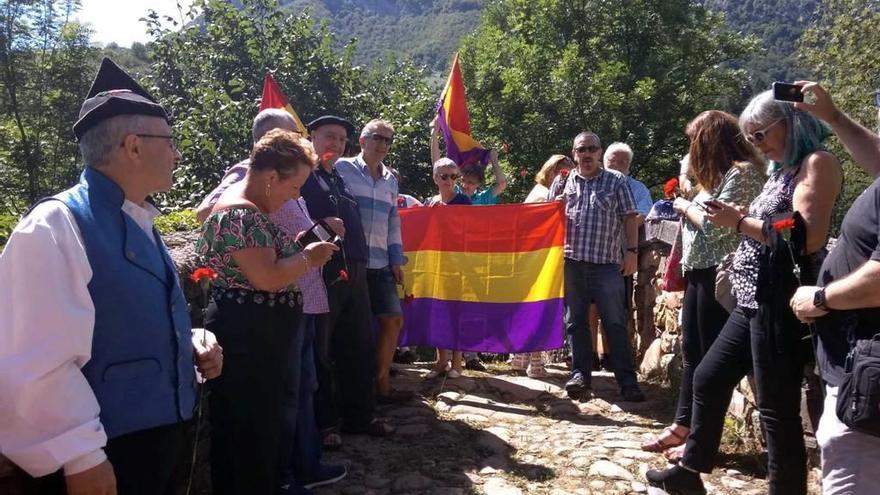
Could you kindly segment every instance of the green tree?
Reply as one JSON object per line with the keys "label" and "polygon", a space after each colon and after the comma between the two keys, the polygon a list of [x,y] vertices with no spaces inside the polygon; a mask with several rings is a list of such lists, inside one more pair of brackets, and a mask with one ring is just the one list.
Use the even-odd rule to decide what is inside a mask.
{"label": "green tree", "polygon": [[[818,80],[829,89],[837,105],[856,120],[871,128],[877,125],[877,110],[873,105],[873,92],[880,89],[880,52],[876,51],[880,43],[880,0],[823,0],[817,9],[815,22],[806,30],[800,41],[803,62],[810,67]],[[848,208],[859,194],[874,180],[854,164],[838,141],[833,139],[829,148],[843,163],[844,175],[844,187],[835,212],[834,227],[835,232]]]}
{"label": "green tree", "polygon": [[[461,51],[462,67],[467,88],[474,133],[482,141],[510,143],[508,161],[531,177],[551,153],[569,153],[572,138],[581,130],[595,131],[606,145],[614,141],[625,141],[634,149],[633,175],[653,187],[677,172],[679,159],[686,151],[685,124],[702,110],[715,108],[729,110],[741,105],[744,73],[723,66],[741,56],[756,43],[731,32],[724,25],[722,15],[707,10],[687,0],[623,0],[618,2],[554,0],[498,0],[487,3],[478,32],[464,39]],[[510,189],[510,199],[521,199],[531,182],[518,179]]]}
{"label": "green tree", "polygon": [[340,53],[333,50],[334,39],[325,23],[317,26],[307,14],[293,15],[281,9],[276,0],[245,0],[240,10],[228,2],[216,0],[197,0],[188,14],[186,25],[178,31],[177,21],[150,13],[146,20],[154,41],[150,47],[154,63],[148,81],[159,98],[174,114],[174,128],[184,157],[177,171],[175,188],[161,199],[167,207],[185,207],[194,205],[215,186],[226,167],[246,155],[251,145],[250,124],[258,109],[264,73],[270,69],[299,115],[307,121],[326,112],[346,116],[358,127],[371,118],[386,117],[397,126],[397,137],[389,165],[398,166],[405,176],[420,177],[409,171],[425,169],[429,158],[426,140],[432,97],[423,81],[423,73],[410,63],[394,61],[383,70],[373,71],[352,65],[353,44]]}
{"label": "green tree", "polygon": [[79,171],[79,154],[70,127],[77,117],[82,97],[87,91],[98,50],[90,46],[88,30],[79,24],[68,22],[68,18],[79,5],[79,1],[39,1],[9,0],[0,2],[0,97],[0,177],[0,212],[18,213],[38,199],[57,190],[59,185],[67,185],[74,182]]}

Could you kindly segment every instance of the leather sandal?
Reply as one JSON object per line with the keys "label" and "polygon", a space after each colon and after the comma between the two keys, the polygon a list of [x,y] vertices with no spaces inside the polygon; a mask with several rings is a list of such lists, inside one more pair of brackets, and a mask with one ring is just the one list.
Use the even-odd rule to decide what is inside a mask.
{"label": "leather sandal", "polygon": [[678,433],[671,426],[665,428],[662,433],[653,440],[645,443],[641,445],[641,450],[649,452],[662,452],[668,449],[679,446],[685,443],[687,439],[687,435],[682,435]]}

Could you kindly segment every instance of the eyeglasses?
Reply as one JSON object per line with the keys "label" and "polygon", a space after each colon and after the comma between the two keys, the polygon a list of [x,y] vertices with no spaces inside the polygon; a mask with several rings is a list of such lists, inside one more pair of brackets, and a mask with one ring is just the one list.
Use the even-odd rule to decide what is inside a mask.
{"label": "eyeglasses", "polygon": [[167,139],[169,140],[169,144],[172,149],[176,150],[178,149],[176,140],[173,136],[169,135],[142,134],[135,134],[136,136],[144,138],[150,138]]}
{"label": "eyeglasses", "polygon": [[388,145],[392,145],[394,139],[393,136],[385,136],[378,133],[372,133],[372,132],[365,135],[364,137],[371,139],[374,141],[384,143]]}
{"label": "eyeglasses", "polygon": [[600,147],[596,145],[591,145],[587,146],[581,146],[574,149],[578,153],[587,153],[585,152],[594,153],[598,151],[599,151]]}
{"label": "eyeglasses", "polygon": [[745,139],[750,143],[754,145],[761,143],[766,139],[767,133],[770,129],[778,123],[784,119],[778,119],[773,122],[764,128],[760,130],[756,131],[752,133],[744,133]]}
{"label": "eyeglasses", "polygon": [[439,174],[440,179],[445,181],[450,179],[454,181],[458,179],[460,175],[458,174]]}

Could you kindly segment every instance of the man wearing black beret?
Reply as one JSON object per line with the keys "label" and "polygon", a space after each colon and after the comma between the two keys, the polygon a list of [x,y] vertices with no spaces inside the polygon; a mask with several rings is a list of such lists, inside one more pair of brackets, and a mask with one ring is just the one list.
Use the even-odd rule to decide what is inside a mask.
{"label": "man wearing black beret", "polygon": [[341,444],[338,428],[341,422],[342,431],[380,436],[392,433],[391,426],[374,418],[375,400],[375,345],[372,326],[372,315],[366,276],[366,268],[369,254],[357,202],[334,166],[336,160],[345,152],[349,137],[354,133],[354,126],[345,119],[332,115],[324,115],[312,121],[307,126],[314,148],[320,159],[320,164],[305,183],[301,191],[313,218],[338,217],[343,220],[345,228],[343,247],[325,267],[323,271],[328,290],[329,313],[318,320],[316,338],[316,363],[319,385],[315,398],[316,414],[325,448],[338,448]]}
{"label": "man wearing black beret", "polygon": [[186,304],[173,263],[152,221],[160,214],[145,198],[172,187],[174,166],[179,158],[165,109],[119,67],[105,57],[73,129],[86,166],[77,185],[35,205],[15,228],[0,259],[0,342],[0,446],[2,453],[32,476],[37,493],[64,493],[75,494],[170,494],[171,482],[184,443],[184,432],[196,403],[194,362],[206,379],[220,375],[223,353],[210,332],[193,337]]}

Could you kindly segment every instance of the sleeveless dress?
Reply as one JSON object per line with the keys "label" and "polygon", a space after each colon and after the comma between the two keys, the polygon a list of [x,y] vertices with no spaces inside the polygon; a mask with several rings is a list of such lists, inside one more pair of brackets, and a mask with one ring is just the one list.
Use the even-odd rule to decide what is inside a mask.
{"label": "sleeveless dress", "polygon": [[[800,169],[799,165],[795,167],[784,167],[772,173],[766,182],[761,192],[750,205],[748,216],[766,221],[781,213],[788,213],[793,211],[793,194],[795,187],[795,179]],[[732,267],[731,280],[738,305],[747,308],[758,309],[758,305],[755,299],[762,247],[760,242],[742,234],[742,239],[735,253]]]}

